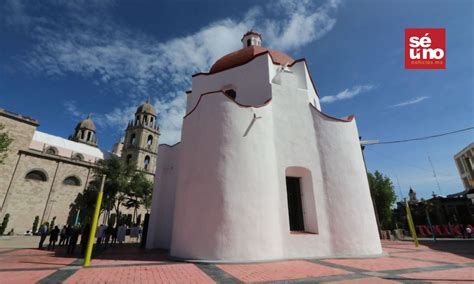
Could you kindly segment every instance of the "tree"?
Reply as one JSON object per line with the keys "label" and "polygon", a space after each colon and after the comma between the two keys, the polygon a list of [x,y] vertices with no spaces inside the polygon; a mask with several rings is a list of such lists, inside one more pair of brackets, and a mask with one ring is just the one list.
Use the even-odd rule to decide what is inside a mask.
{"label": "tree", "polygon": [[375,205],[378,215],[380,224],[382,229],[392,229],[393,225],[392,218],[392,212],[391,208],[396,200],[396,195],[391,180],[376,170],[375,173],[368,173],[368,179],[371,192]]}
{"label": "tree", "polygon": [[35,217],[32,227],[32,233],[35,234],[38,228],[39,220],[39,216],[35,216]]}
{"label": "tree", "polygon": [[[7,152],[8,148],[13,141],[8,135],[8,133],[2,132],[0,132],[0,164],[3,164],[3,162],[7,155]],[[0,131],[4,129],[4,125],[0,124]]]}
{"label": "tree", "polygon": [[142,172],[138,172],[134,174],[129,183],[126,191],[125,200],[124,204],[126,208],[134,208],[134,220],[136,219],[138,210],[142,205],[148,210],[151,202],[150,198],[152,191],[153,187],[153,183],[148,180]]}
{"label": "tree", "polygon": [[6,229],[9,220],[10,214],[7,213],[4,217],[3,220],[2,224],[0,226],[0,235],[2,235]]}
{"label": "tree", "polygon": [[118,225],[132,222],[132,215],[128,216],[123,216],[120,211],[121,206],[134,209],[133,220],[137,218],[137,210],[142,206],[149,210],[151,203],[151,196],[153,185],[146,177],[143,173],[136,171],[132,166],[125,163],[120,159],[114,158],[98,161],[98,166],[94,171],[94,177],[84,192],[78,194],[75,200],[70,206],[69,221],[80,211],[80,218],[83,223],[90,223],[93,214],[97,196],[101,183],[102,175],[106,175],[101,212],[106,214],[106,218],[110,220],[111,215],[110,212],[114,209],[114,220],[110,222],[114,224],[116,219]]}

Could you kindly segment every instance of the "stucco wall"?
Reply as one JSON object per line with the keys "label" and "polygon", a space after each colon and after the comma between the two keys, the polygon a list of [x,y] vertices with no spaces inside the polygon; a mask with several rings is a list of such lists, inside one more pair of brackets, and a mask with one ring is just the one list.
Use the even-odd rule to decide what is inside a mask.
{"label": "stucco wall", "polygon": [[164,144],[159,146],[158,153],[159,157],[156,169],[152,201],[153,206],[151,210],[149,224],[150,224],[147,237],[147,248],[157,248],[170,249],[171,235],[173,220],[177,177],[179,152],[180,144],[178,144],[171,146]]}
{"label": "stucco wall", "polygon": [[[304,62],[296,62],[293,72],[278,72],[277,67],[265,60],[257,61],[258,57],[246,65],[222,72],[254,72],[246,68],[255,63],[253,68],[269,75],[255,75],[262,86],[252,99],[238,94],[236,101],[242,104],[253,104],[261,107],[242,107],[221,93],[215,93],[203,96],[195,110],[184,119],[180,148],[170,255],[182,258],[221,261],[247,261],[339,255],[357,256],[378,254],[382,252],[379,240],[355,123],[330,118],[318,112],[319,101],[313,88]],[[302,184],[304,220],[307,233],[292,233],[289,228],[288,205],[286,189],[286,176],[300,176]],[[217,82],[192,81],[209,84],[209,91],[226,82],[220,73],[210,76]],[[193,94],[188,97],[188,113],[197,103],[195,90],[206,92],[204,85],[197,88],[193,84]],[[154,195],[152,212],[157,204],[171,200],[156,200]],[[260,65],[267,65],[264,71],[259,69]],[[273,98],[265,105],[268,98]]]}
{"label": "stucco wall", "polygon": [[269,78],[268,65],[271,58],[267,55],[258,57],[244,65],[211,75],[198,75],[192,78],[192,93],[188,95],[187,108],[186,106],[187,113],[193,109],[197,103],[201,94],[220,90],[224,87],[233,87],[237,93],[236,101],[245,105],[252,105],[264,102],[271,97]]}

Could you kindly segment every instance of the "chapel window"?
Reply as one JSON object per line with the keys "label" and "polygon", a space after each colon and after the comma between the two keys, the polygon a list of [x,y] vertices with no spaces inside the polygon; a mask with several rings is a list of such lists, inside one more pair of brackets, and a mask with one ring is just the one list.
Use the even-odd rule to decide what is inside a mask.
{"label": "chapel window", "polygon": [[47,181],[47,176],[43,171],[39,170],[32,170],[26,174],[25,179],[31,180],[42,181]]}
{"label": "chapel window", "polygon": [[225,93],[226,95],[235,100],[236,98],[236,91],[232,89],[228,89],[230,90],[226,90]]}

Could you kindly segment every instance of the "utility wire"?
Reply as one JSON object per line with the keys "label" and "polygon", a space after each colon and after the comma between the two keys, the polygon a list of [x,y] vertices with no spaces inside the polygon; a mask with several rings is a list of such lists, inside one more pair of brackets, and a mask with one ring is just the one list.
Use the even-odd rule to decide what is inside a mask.
{"label": "utility wire", "polygon": [[415,141],[426,140],[443,136],[445,136],[449,135],[466,131],[472,130],[474,129],[474,125],[473,127],[470,127],[457,130],[449,132],[422,137],[409,139],[400,140],[390,141],[384,141],[368,144],[366,146],[382,144],[391,144],[408,142]]}

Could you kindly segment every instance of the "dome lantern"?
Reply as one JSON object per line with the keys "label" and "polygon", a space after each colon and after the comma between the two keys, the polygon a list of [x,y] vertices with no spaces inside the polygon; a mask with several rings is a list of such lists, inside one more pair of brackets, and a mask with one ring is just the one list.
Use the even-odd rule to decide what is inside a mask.
{"label": "dome lantern", "polygon": [[244,49],[245,48],[251,46],[261,46],[262,40],[261,34],[258,33],[254,31],[251,30],[246,33],[243,36],[241,40]]}

